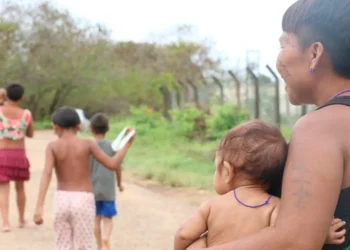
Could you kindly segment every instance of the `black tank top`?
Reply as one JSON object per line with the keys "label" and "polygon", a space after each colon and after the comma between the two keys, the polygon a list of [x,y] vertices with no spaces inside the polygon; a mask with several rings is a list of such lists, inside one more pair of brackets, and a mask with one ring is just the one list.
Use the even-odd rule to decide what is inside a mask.
{"label": "black tank top", "polygon": [[[326,245],[321,249],[324,250],[350,250],[350,234],[348,233],[350,229],[350,188],[346,188],[346,189],[341,190],[336,209],[334,217],[337,218],[344,220],[346,223],[345,227],[347,231],[345,244],[339,245]],[[342,105],[349,106],[350,108],[350,96],[342,96],[337,98],[336,98],[327,102],[327,103],[322,106],[321,106],[317,109],[320,109],[326,107],[330,105]]]}
{"label": "black tank top", "polygon": [[[345,229],[350,233],[350,187],[345,189],[341,190],[336,209],[335,214],[335,218],[339,218],[346,222]],[[281,192],[283,175],[285,163],[287,157],[286,157],[285,157],[284,161],[281,165],[280,171],[273,180],[271,187],[269,191],[273,196],[281,197]],[[325,104],[317,108],[317,110],[324,108],[330,105],[341,105],[350,106],[350,96],[342,96],[337,98],[336,98],[329,101]],[[348,233],[346,235],[346,240],[344,244],[340,245],[330,245],[326,244],[321,250],[350,250],[350,234]],[[286,155],[287,156],[288,150],[288,143],[287,146]],[[312,228],[309,229],[312,230]]]}

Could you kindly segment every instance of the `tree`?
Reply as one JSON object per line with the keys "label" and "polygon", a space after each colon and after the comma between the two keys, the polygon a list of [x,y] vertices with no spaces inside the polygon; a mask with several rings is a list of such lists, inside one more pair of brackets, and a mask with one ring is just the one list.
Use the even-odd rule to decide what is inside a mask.
{"label": "tree", "polygon": [[132,105],[146,105],[156,108],[162,108],[163,98],[159,88],[166,88],[170,91],[177,86],[177,79],[190,79],[197,84],[204,80],[205,73],[218,69],[218,63],[209,56],[211,49],[203,44],[183,40],[179,40],[168,44],[124,42],[116,42],[112,40],[107,29],[99,24],[91,24],[79,22],[72,17],[69,12],[56,9],[54,5],[47,2],[31,5],[25,5],[14,2],[6,4],[1,11],[0,30],[0,50],[1,82],[19,81],[26,86],[26,104],[32,111],[36,119],[50,115],[54,110],[63,105],[73,105],[85,109],[87,113],[100,111],[117,113],[127,109]]}

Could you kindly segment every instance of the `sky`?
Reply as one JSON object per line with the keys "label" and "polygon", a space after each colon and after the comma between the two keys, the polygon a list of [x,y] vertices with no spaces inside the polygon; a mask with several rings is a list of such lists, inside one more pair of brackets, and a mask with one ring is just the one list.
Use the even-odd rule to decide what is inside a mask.
{"label": "sky", "polygon": [[[278,41],[281,31],[281,22],[284,11],[296,0],[175,0],[58,0],[52,0],[58,6],[69,10],[75,17],[90,21],[104,24],[112,33],[113,37],[117,40],[150,41],[163,41],[170,34],[174,34],[175,27],[184,24],[195,26],[195,35],[198,40],[209,39],[213,44],[214,50],[213,55],[221,58],[225,66],[232,69],[245,68],[246,56],[246,51],[260,51],[260,68],[264,68],[266,64],[270,64],[274,69],[275,65],[275,59],[280,49]],[[249,56],[253,59],[259,56],[252,52]]]}

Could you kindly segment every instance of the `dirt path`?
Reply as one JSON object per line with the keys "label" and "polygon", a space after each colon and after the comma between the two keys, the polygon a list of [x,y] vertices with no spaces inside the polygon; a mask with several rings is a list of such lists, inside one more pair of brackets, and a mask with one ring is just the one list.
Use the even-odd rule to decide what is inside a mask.
{"label": "dirt path", "polygon": [[[112,239],[112,249],[131,250],[167,250],[172,249],[173,236],[180,223],[192,213],[196,207],[195,205],[185,199],[183,195],[169,195],[170,191],[163,192],[153,191],[157,189],[147,189],[126,181],[124,193],[118,195],[118,203],[119,215],[115,221],[115,227]],[[15,227],[17,222],[17,214],[15,202],[15,195],[13,187],[11,191],[11,201],[10,216],[13,229],[12,233],[0,234],[0,250],[48,250],[53,249],[52,214],[52,197],[56,184],[52,182],[48,195],[46,204],[44,217],[45,221],[43,226],[39,227],[35,226],[32,221],[32,215],[34,210],[44,156],[44,150],[47,143],[54,138],[51,132],[38,132],[34,139],[27,142],[28,153],[32,166],[32,177],[30,182],[26,185],[27,193],[27,215],[28,223],[25,229],[18,229]]]}

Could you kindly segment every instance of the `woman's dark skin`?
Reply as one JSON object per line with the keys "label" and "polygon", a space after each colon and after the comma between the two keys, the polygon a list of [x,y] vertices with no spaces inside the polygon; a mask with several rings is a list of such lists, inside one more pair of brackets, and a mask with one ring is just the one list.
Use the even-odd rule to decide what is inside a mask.
{"label": "woman's dark skin", "polygon": [[[350,116],[350,107],[339,105],[333,105],[308,114],[300,119],[294,126],[289,147],[289,151],[284,173],[281,204],[275,227],[269,227],[251,236],[224,245],[207,248],[209,250],[250,250],[254,249],[267,250],[318,250],[322,249],[327,232],[333,216],[341,189],[350,188],[350,136],[349,132]],[[281,50],[277,60],[277,68],[286,84],[286,89],[290,102],[295,105],[312,104],[319,106],[325,103],[339,92],[350,89],[350,77],[341,75],[334,70],[334,54],[330,54],[321,40],[317,40],[302,48],[300,37],[292,32],[284,32],[280,38]],[[350,9],[343,7],[335,6],[341,4],[347,6],[348,2],[341,0],[336,1],[314,0],[315,8],[319,5],[323,8],[311,17],[327,13],[327,8],[322,7],[328,4],[330,11],[334,11],[332,19],[335,25],[335,15],[343,14],[346,21],[350,14]],[[347,36],[337,31],[340,37],[330,38],[335,46],[344,51],[338,55],[345,54],[349,59],[350,51],[350,44],[344,42]],[[197,242],[188,249],[203,249],[203,240]],[[345,26],[345,21],[339,21],[342,30],[350,35],[349,28]],[[344,59],[341,63],[345,69],[350,69],[350,63]],[[300,0],[309,4],[312,2]],[[342,95],[349,96],[349,92]]]}

